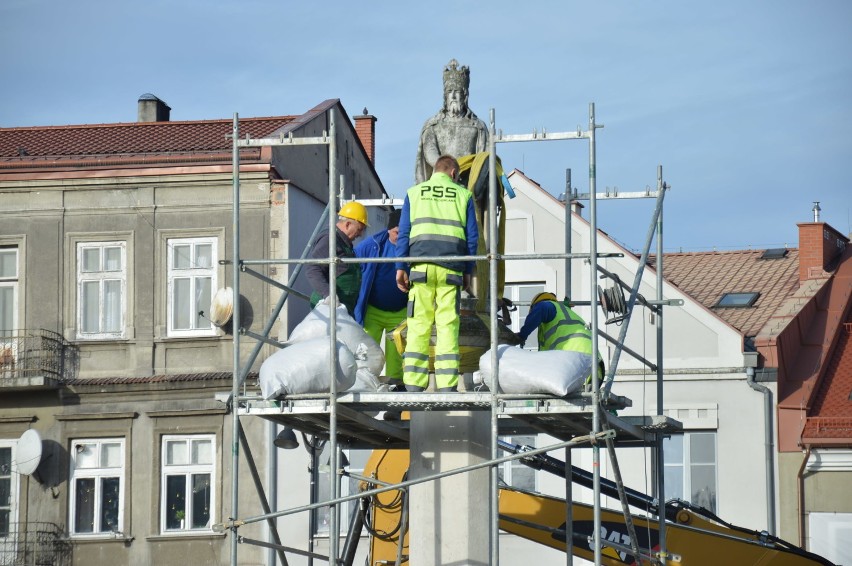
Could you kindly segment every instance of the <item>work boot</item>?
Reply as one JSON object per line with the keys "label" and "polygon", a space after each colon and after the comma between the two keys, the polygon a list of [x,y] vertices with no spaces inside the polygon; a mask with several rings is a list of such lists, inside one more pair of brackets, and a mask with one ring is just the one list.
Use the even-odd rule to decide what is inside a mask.
{"label": "work boot", "polygon": [[405,384],[406,391],[411,392],[422,392],[426,389],[425,388],[420,386]]}
{"label": "work boot", "polygon": [[406,391],[406,386],[400,382],[392,379],[389,383],[389,387],[388,391],[393,393],[404,392]]}
{"label": "work boot", "polygon": [[457,386],[454,386],[450,387],[446,387],[438,388],[437,392],[457,392]]}

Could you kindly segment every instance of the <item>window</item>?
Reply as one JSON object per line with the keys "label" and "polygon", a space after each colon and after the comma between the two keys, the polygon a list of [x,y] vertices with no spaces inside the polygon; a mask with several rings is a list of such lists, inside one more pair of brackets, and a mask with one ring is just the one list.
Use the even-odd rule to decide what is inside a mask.
{"label": "window", "polygon": [[759,259],[779,259],[783,258],[787,255],[788,251],[786,248],[774,248],[765,250]]}
{"label": "window", "polygon": [[217,240],[213,238],[182,238],[167,240],[168,282],[168,335],[173,337],[188,336],[215,336],[215,330],[210,321],[201,314],[208,311],[211,303],[212,291],[217,286],[216,275]]}
{"label": "window", "polygon": [[0,248],[0,339],[11,336],[17,327],[17,300],[18,278],[18,248]]}
{"label": "window", "polygon": [[752,306],[756,301],[759,296],[759,292],[738,292],[736,293],[725,293],[715,306],[718,307],[734,307],[732,308],[748,307]]}
{"label": "window", "polygon": [[[17,474],[13,472],[12,467],[14,455],[14,441],[8,441],[0,440],[0,539],[7,537],[13,529],[12,525],[16,520],[17,511],[16,507],[18,495],[17,484]],[[0,549],[4,548],[0,543]]]}
{"label": "window", "polygon": [[82,339],[111,338],[123,338],[125,333],[125,304],[127,272],[126,267],[126,249],[125,242],[87,242],[77,244],[77,338]]}
{"label": "window", "polygon": [[665,473],[664,479],[666,500],[675,498],[685,500],[716,513],[717,486],[716,477],[716,432],[688,432],[681,435],[674,435],[665,439],[663,444]]}
{"label": "window", "polygon": [[215,449],[215,435],[192,435],[190,436],[163,436],[162,448],[161,505],[161,531],[166,532],[182,532],[204,530],[210,530],[212,522],[213,497]]}
{"label": "window", "polygon": [[[325,443],[317,458],[317,502],[330,500],[330,490],[329,477],[330,469],[329,465],[330,443]],[[339,466],[353,473],[360,475],[373,451],[361,449],[341,450],[338,460]],[[314,533],[323,536],[328,536],[330,527],[330,507],[322,507],[317,509],[314,515],[315,520]],[[338,524],[340,532],[345,534],[348,528],[350,515],[357,507],[358,501],[349,501],[338,506]],[[339,492],[340,496],[346,496],[357,492],[360,481],[348,476],[340,482]],[[380,501],[387,503],[392,502],[399,492],[391,492],[380,496]]]}
{"label": "window", "polygon": [[[544,291],[545,287],[544,283],[520,283],[518,284],[506,284],[504,292],[504,296],[512,301],[517,305],[517,311],[512,314],[512,323],[510,327],[512,331],[519,332],[523,325],[530,308],[530,303],[537,294]],[[524,346],[527,349],[538,350],[538,332],[533,332],[527,339]]]}
{"label": "window", "polygon": [[[536,470],[524,464],[519,459],[503,463],[498,470],[498,481],[515,488],[528,491],[537,491],[536,486]],[[536,435],[518,435],[520,436],[501,437],[501,440],[515,445],[536,447]]]}
{"label": "window", "polygon": [[124,439],[120,438],[76,440],[72,441],[70,491],[70,529],[72,535],[88,535],[123,531],[124,485]]}

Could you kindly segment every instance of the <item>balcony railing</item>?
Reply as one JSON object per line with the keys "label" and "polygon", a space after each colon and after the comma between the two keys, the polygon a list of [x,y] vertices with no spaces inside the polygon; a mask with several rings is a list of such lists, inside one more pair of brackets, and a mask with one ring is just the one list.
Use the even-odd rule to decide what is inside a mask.
{"label": "balcony railing", "polygon": [[0,524],[0,566],[66,566],[71,564],[71,546],[61,528],[53,523],[39,522]]}
{"label": "balcony railing", "polygon": [[72,379],[76,372],[77,361],[76,348],[57,333],[41,329],[32,331],[22,330],[7,332],[0,332],[0,387],[8,386],[19,382],[23,385],[41,383],[46,381],[60,384]]}

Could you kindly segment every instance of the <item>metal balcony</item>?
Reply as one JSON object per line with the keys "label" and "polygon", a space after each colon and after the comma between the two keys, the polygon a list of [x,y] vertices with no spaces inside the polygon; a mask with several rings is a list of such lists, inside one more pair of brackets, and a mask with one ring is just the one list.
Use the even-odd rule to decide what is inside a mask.
{"label": "metal balcony", "polygon": [[78,362],[76,348],[65,340],[60,334],[46,330],[22,330],[0,333],[0,389],[57,388],[75,375]]}
{"label": "metal balcony", "polygon": [[61,528],[53,523],[38,522],[0,524],[0,566],[66,566],[71,564],[71,546]]}

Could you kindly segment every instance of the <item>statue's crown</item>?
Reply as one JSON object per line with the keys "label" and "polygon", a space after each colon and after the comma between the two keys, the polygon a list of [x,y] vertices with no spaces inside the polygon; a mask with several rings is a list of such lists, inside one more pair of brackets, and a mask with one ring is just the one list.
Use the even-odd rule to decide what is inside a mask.
{"label": "statue's crown", "polygon": [[453,89],[460,90],[468,90],[470,79],[470,72],[467,66],[459,67],[457,60],[452,59],[444,69],[443,73],[444,91]]}

